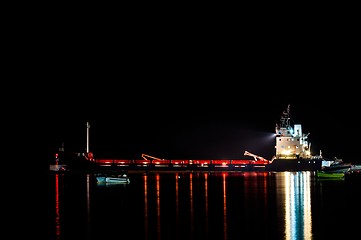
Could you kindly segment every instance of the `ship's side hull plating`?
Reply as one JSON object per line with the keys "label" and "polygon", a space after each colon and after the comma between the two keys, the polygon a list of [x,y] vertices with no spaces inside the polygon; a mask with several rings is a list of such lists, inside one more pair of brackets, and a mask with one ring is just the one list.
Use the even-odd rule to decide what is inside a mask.
{"label": "ship's side hull plating", "polygon": [[[158,163],[138,164],[131,160],[122,160],[122,164],[116,164],[116,161],[111,162],[111,164],[108,160],[107,164],[99,164],[100,169],[130,170],[159,171],[168,170],[176,171],[180,170],[193,171],[242,171],[246,172],[253,171],[261,172],[266,171],[272,171],[276,172],[285,171],[312,171],[321,170],[322,164],[322,159],[276,159],[271,162],[267,163],[260,163],[249,161],[249,163],[241,164],[234,164],[229,160],[211,160],[209,164],[173,164],[173,162],[169,160],[163,163]],[[229,164],[214,164],[213,161],[217,161],[230,162]]]}
{"label": "ship's side hull plating", "polygon": [[313,171],[320,170],[322,166],[322,160],[320,159],[276,159],[271,163],[267,165],[265,170],[268,171]]}

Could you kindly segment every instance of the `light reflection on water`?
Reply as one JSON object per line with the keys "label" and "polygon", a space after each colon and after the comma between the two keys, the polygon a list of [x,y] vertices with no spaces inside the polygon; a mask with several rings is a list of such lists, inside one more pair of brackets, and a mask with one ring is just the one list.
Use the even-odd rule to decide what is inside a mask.
{"label": "light reflection on water", "polygon": [[[51,174],[50,179],[54,184],[54,214],[53,235],[51,239],[70,239],[70,235],[81,236],[85,239],[100,239],[111,236],[118,238],[129,235],[137,239],[244,239],[248,237],[259,239],[314,239],[312,208],[312,196],[315,186],[313,172],[283,172],[277,173],[255,172],[177,172],[175,173],[129,173],[132,183],[119,185],[103,186],[96,185],[93,174],[75,176],[64,174]],[[74,223],[71,213],[64,216],[62,212],[71,212],[76,215],[75,219],[84,219],[83,223],[77,221],[78,227]],[[119,216],[125,219],[120,221]],[[74,202],[75,198],[81,199]],[[80,182],[74,185],[74,181]]]}
{"label": "light reflection on water", "polygon": [[60,191],[59,188],[60,187],[59,180],[59,176],[57,173],[55,176],[55,233],[56,239],[60,239],[61,228],[60,219],[60,215],[59,192]]}
{"label": "light reflection on water", "polygon": [[294,173],[286,172],[281,175],[282,177],[276,182],[284,181],[284,205],[285,213],[284,211],[285,223],[285,239],[312,239],[312,222],[311,199],[311,179],[310,172],[298,172]]}

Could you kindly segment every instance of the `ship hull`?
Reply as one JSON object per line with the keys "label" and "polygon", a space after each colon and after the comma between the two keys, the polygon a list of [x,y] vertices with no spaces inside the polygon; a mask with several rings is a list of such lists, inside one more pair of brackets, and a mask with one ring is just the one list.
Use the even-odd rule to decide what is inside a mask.
{"label": "ship hull", "polygon": [[[166,170],[179,171],[183,170],[188,171],[233,171],[248,172],[252,171],[259,172],[263,172],[302,171],[314,171],[321,170],[322,166],[322,159],[276,159],[271,162],[260,162],[241,160],[244,164],[236,164],[232,163],[232,160],[207,160],[208,164],[174,164],[180,162],[178,161],[173,162],[172,160],[162,163],[156,163],[138,164],[133,160],[121,160],[123,164],[116,164],[116,160],[110,163],[109,161],[104,165],[98,165],[100,170],[102,169],[127,170],[154,171],[162,171]],[[214,164],[214,162],[223,162],[229,164]],[[102,161],[99,160],[98,163]]]}
{"label": "ship hull", "polygon": [[321,169],[322,167],[322,160],[318,159],[275,159],[273,162],[267,165],[265,170],[268,171],[316,171]]}
{"label": "ship hull", "polygon": [[57,152],[57,157],[55,160],[55,164],[50,165],[50,171],[82,171],[95,170],[98,168],[98,164],[95,163],[95,161],[91,161],[84,156],[86,155],[82,153],[68,152],[59,152],[58,154]]}

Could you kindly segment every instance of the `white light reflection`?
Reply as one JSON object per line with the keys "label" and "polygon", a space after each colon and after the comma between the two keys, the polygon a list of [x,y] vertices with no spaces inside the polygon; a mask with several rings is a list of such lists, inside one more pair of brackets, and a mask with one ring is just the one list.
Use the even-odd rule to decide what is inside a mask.
{"label": "white light reflection", "polygon": [[311,188],[310,181],[311,177],[310,172],[285,172],[284,184],[285,194],[285,239],[312,239],[312,225],[311,202]]}

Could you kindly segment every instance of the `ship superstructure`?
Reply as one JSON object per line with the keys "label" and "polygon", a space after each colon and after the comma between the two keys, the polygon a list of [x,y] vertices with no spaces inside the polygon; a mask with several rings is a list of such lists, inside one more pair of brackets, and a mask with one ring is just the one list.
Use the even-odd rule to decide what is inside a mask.
{"label": "ship superstructure", "polygon": [[283,113],[280,120],[280,125],[276,124],[276,143],[275,147],[276,151],[275,159],[311,159],[310,144],[308,141],[308,137],[309,133],[305,135],[302,131],[302,124],[296,124],[292,127],[291,123],[290,110],[290,104],[287,108]]}

